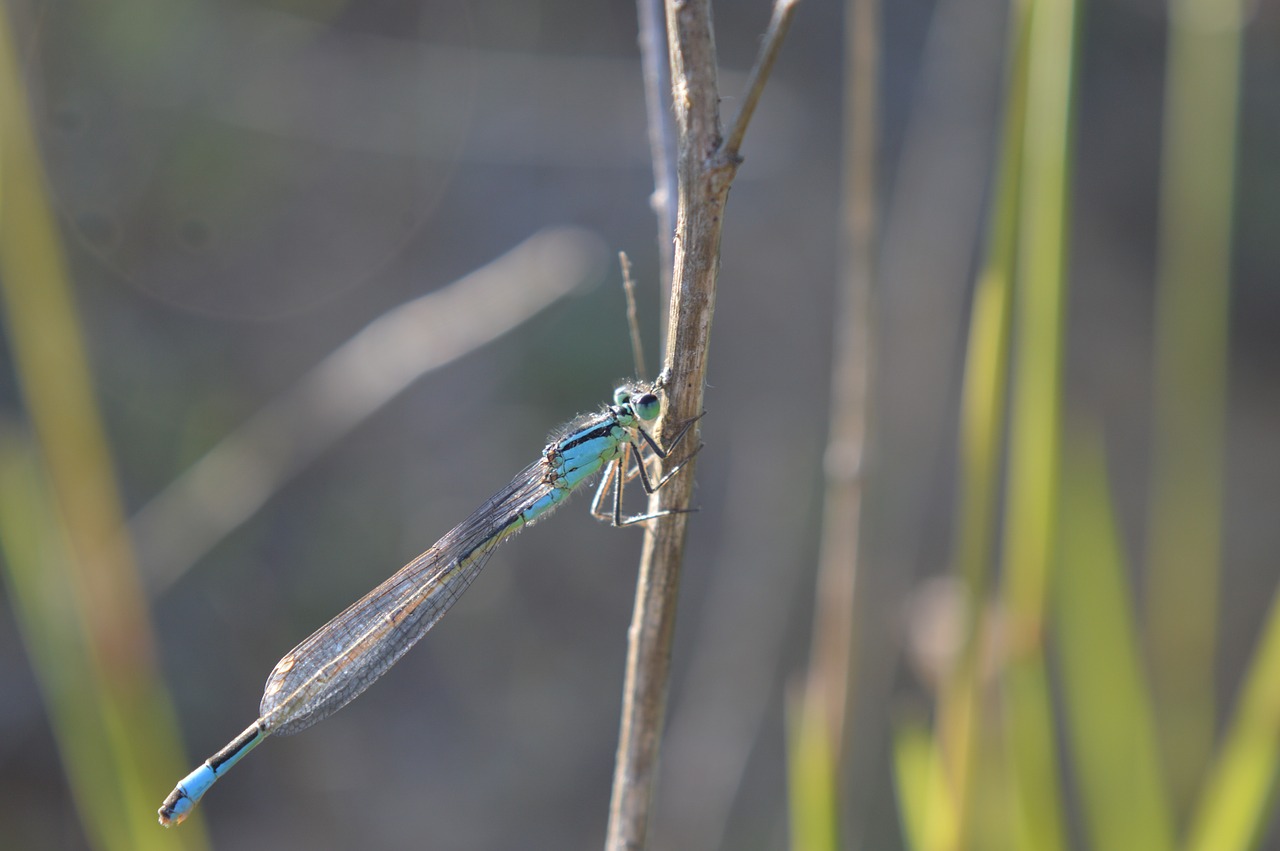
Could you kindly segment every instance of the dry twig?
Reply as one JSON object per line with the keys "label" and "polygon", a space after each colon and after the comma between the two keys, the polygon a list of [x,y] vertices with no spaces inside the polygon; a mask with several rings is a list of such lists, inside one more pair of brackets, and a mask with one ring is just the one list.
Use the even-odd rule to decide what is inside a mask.
{"label": "dry twig", "polygon": [[[715,48],[709,0],[669,0],[666,8],[674,110],[678,140],[678,196],[673,283],[663,373],[669,403],[660,428],[661,439],[668,442],[681,425],[701,413],[724,209],[740,160],[739,145],[795,8],[795,0],[778,0],[734,131],[727,143],[721,137]],[[662,516],[645,540],[629,642],[621,726],[606,846],[609,851],[633,851],[644,847],[666,702],[671,646],[688,514]],[[652,498],[650,511],[690,505],[694,478],[693,462],[685,472]]]}

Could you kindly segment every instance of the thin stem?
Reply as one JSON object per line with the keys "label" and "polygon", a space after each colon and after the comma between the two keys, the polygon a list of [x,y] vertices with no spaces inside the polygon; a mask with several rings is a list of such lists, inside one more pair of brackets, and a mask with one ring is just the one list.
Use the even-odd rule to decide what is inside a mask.
{"label": "thin stem", "polygon": [[[709,0],[669,0],[666,9],[678,148],[678,201],[672,289],[663,372],[668,404],[661,423],[660,441],[667,446],[681,427],[702,412],[711,322],[714,311],[723,211],[738,162],[737,152],[721,149],[716,57]],[[671,649],[688,513],[676,513],[657,519],[644,543],[629,641],[621,724],[606,846],[611,851],[635,851],[644,847],[649,818],[667,695]],[[651,498],[649,512],[688,508],[692,496],[695,463],[689,460],[685,472]],[[762,86],[768,67],[752,72]],[[744,132],[749,113],[740,120]],[[690,443],[697,445],[696,434],[689,435]]]}
{"label": "thin stem", "polygon": [[[795,730],[790,745],[795,766],[806,742],[821,749],[828,759],[817,763],[827,775],[806,781],[792,775],[793,802],[798,789],[820,787],[829,801],[838,800],[839,774],[846,742],[846,723],[849,716],[854,648],[854,616],[869,408],[874,325],[872,315],[875,272],[877,124],[880,9],[878,0],[849,0],[846,33],[847,58],[844,142],[843,229],[845,252],[835,333],[836,349],[831,392],[831,419],[825,459],[826,486],[810,662],[798,723],[815,729]],[[831,812],[817,812],[811,820],[792,809],[793,848],[836,847],[837,821],[833,803]],[[776,13],[773,25],[787,26]],[[809,794],[810,801],[825,797]]]}
{"label": "thin stem", "polygon": [[650,198],[650,204],[657,218],[658,242],[663,304],[670,299],[674,250],[674,225],[676,214],[675,132],[667,96],[670,91],[670,72],[666,47],[665,26],[661,0],[637,0],[640,48],[646,107],[648,132],[654,178],[654,190]]}
{"label": "thin stem", "polygon": [[627,318],[633,352],[633,359],[635,370],[635,376],[639,379],[645,379],[645,361],[642,340],[638,320],[635,293],[635,284],[631,273],[632,265],[625,251],[620,251],[619,260],[623,276],[623,282],[627,305]]}
{"label": "thin stem", "polygon": [[750,75],[742,107],[734,123],[732,131],[722,148],[723,154],[733,157],[738,155],[746,130],[763,91],[798,4],[798,0],[776,0],[770,22],[763,38],[759,55]]}

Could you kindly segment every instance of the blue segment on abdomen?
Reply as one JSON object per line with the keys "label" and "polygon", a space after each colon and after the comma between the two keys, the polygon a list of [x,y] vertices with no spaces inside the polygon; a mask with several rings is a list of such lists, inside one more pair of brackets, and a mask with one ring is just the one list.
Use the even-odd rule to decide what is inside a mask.
{"label": "blue segment on abdomen", "polygon": [[203,796],[218,778],[214,770],[206,764],[202,764],[179,783],[175,791],[181,792],[173,802],[167,815],[172,822],[180,823],[195,806],[196,802]]}
{"label": "blue segment on abdomen", "polygon": [[606,462],[604,458],[597,456],[576,467],[566,468],[562,476],[567,489],[571,490],[583,481],[598,472]]}
{"label": "blue segment on abdomen", "polygon": [[617,453],[619,441],[612,433],[598,437],[592,438],[562,449],[559,453],[559,464],[556,471],[566,487],[572,489],[590,476],[599,471],[605,462],[612,459]]}
{"label": "blue segment on abdomen", "polygon": [[522,512],[521,515],[526,523],[532,523],[541,515],[558,505],[569,495],[570,491],[565,488],[552,488],[545,495]]}
{"label": "blue segment on abdomen", "polygon": [[[564,501],[573,490],[585,480],[600,471],[604,465],[616,457],[620,442],[613,428],[603,428],[596,426],[590,430],[577,432],[562,439],[547,454],[548,460],[554,460],[555,486],[521,513],[525,522],[532,522]],[[583,438],[592,431],[597,432],[596,436]]]}

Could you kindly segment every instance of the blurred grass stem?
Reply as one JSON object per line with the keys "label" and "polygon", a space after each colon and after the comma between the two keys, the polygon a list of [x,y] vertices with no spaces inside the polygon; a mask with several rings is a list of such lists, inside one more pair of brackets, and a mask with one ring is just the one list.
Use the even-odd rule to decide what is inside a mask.
{"label": "blurred grass stem", "polygon": [[593,282],[603,266],[604,250],[597,236],[573,227],[540,231],[495,260],[447,286],[392,309],[370,323],[214,447],[139,511],[131,522],[153,594],[162,592],[218,543],[247,520],[288,481],[421,376],[493,341],[556,301]]}
{"label": "blurred grass stem", "polygon": [[1061,559],[1053,580],[1053,624],[1058,652],[1065,720],[1089,847],[1135,851],[1172,851],[1175,847],[1175,829],[1147,679],[1122,544],[1109,491],[1105,457],[1099,429],[1074,430],[1066,451],[1063,477]]}
{"label": "blurred grass stem", "polygon": [[[28,111],[6,10],[0,10],[0,295],[13,365],[39,457],[38,470],[23,445],[6,445],[3,464],[5,567],[36,678],[40,683],[85,834],[93,847],[101,849],[145,849],[162,843],[150,805],[158,779],[182,768],[182,752],[171,704],[157,676],[155,644],[142,583],[127,534],[109,447],[94,394],[87,354]],[[203,847],[204,835],[198,829],[177,840],[182,847]]]}
{"label": "blurred grass stem", "polygon": [[1164,120],[1155,329],[1152,476],[1147,542],[1147,635],[1159,723],[1175,804],[1181,812],[1197,790],[1212,746],[1215,724],[1214,688],[1221,567],[1224,426],[1227,389],[1227,341],[1243,9],[1240,0],[1176,0],[1171,3]]}
{"label": "blurred grass stem", "polygon": [[649,145],[654,179],[654,190],[649,201],[657,220],[659,263],[661,278],[661,305],[669,302],[674,260],[674,231],[676,215],[676,138],[669,98],[671,85],[663,0],[637,0],[638,34],[644,88]]}
{"label": "blurred grass stem", "polygon": [[1190,851],[1248,851],[1259,846],[1259,840],[1269,822],[1273,822],[1275,793],[1280,775],[1280,726],[1275,722],[1280,715],[1280,630],[1280,590],[1276,590],[1255,655],[1247,671],[1239,699],[1215,759],[1207,771],[1200,796],[1192,810],[1185,847]]}
{"label": "blurred grass stem", "polygon": [[994,202],[988,228],[986,253],[973,296],[962,394],[959,445],[958,517],[953,566],[965,589],[963,633],[957,659],[940,691],[936,726],[944,758],[931,763],[944,774],[929,788],[946,791],[951,799],[932,803],[954,816],[939,822],[954,827],[954,834],[920,831],[937,844],[927,847],[949,849],[981,846],[994,828],[977,822],[977,813],[987,811],[976,798],[989,790],[977,775],[982,752],[993,746],[987,728],[988,709],[983,664],[992,631],[988,595],[991,587],[1000,493],[999,481],[1010,371],[1009,354],[1018,226],[1023,134],[1026,116],[1028,10],[1025,4],[1014,4],[1009,29],[1009,52],[1001,146],[993,192]]}
{"label": "blurred grass stem", "polygon": [[842,228],[843,268],[837,298],[828,442],[824,459],[825,488],[809,667],[803,688],[791,702],[789,731],[792,849],[836,849],[840,832],[836,801],[840,799],[853,675],[855,608],[867,433],[870,419],[870,381],[874,342],[873,296],[876,264],[880,6],[878,0],[847,0],[845,14],[845,92],[843,142]]}
{"label": "blurred grass stem", "polygon": [[1009,625],[1009,660],[1004,686],[1008,728],[1007,744],[1016,798],[1014,810],[1016,847],[1055,851],[1066,847],[1066,826],[1063,814],[1053,712],[1045,650],[1045,622],[1050,574],[1056,551],[1058,531],[1062,393],[1070,198],[1069,181],[1072,146],[1072,98],[1075,67],[1076,3],[1072,0],[1034,0],[1030,8],[1029,55],[1026,121],[1023,142],[1017,278],[1014,317],[1014,351],[1004,537],[1002,550],[1003,598]]}

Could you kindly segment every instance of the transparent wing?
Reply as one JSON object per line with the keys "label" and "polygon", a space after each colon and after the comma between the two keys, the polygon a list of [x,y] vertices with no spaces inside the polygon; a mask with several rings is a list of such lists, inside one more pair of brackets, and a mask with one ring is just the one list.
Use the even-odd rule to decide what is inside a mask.
{"label": "transparent wing", "polygon": [[337,711],[363,692],[430,630],[475,579],[498,544],[525,525],[520,513],[552,490],[544,478],[545,464],[540,458],[439,541],[310,636],[281,659],[268,678],[260,707],[261,720],[269,732],[286,735],[299,732]]}

